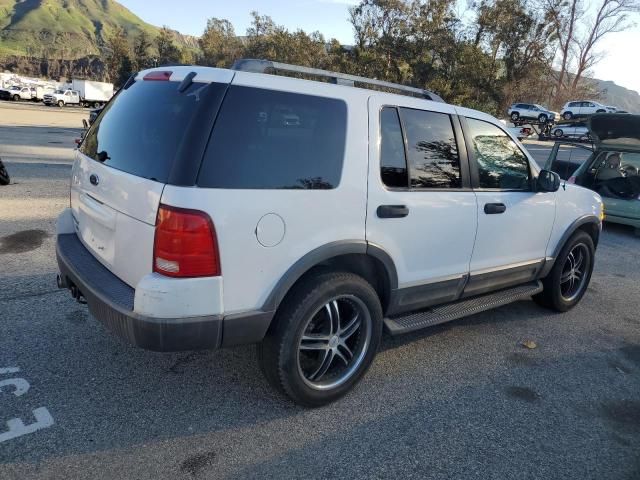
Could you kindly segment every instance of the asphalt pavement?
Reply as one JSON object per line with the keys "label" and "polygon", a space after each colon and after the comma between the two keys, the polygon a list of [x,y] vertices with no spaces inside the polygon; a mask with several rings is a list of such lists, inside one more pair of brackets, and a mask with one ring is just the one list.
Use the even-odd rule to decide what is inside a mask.
{"label": "asphalt pavement", "polygon": [[[630,229],[606,224],[597,253],[595,272],[585,299],[571,312],[556,315],[527,300],[403,337],[385,337],[373,366],[359,386],[340,402],[315,410],[302,409],[271,390],[259,371],[253,346],[214,351],[162,354],[136,349],[114,338],[80,305],[55,287],[54,220],[59,211],[67,206],[71,151],[84,111],[68,112],[0,103],[0,158],[6,161],[14,183],[0,189],[0,480],[47,479],[340,478],[527,479],[640,479],[640,241]],[[531,141],[527,146],[540,164],[548,155],[551,144]],[[529,339],[537,345],[533,350],[520,345]]]}

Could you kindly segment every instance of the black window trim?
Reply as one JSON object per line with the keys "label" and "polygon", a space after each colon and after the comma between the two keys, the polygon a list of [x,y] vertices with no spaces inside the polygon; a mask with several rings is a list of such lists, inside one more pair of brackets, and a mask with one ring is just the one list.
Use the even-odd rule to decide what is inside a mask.
{"label": "black window trim", "polygon": [[[512,189],[490,188],[480,187],[479,178],[479,170],[478,163],[471,148],[467,153],[468,160],[470,165],[471,187],[473,191],[484,192],[518,192],[531,193],[536,192],[535,186],[537,177],[531,164],[531,161],[526,153],[516,144],[516,146],[523,154],[527,162],[529,173],[529,189]],[[473,145],[470,129],[465,116],[459,115],[458,117],[461,124],[465,141],[467,145]],[[504,128],[486,120],[470,117],[471,119],[486,122],[502,131],[507,137],[511,138]]]}
{"label": "black window trim", "polygon": [[[385,190],[395,192],[406,192],[410,191],[421,192],[473,192],[470,165],[459,116],[455,114],[394,104],[382,104],[377,112],[378,118],[378,145],[381,145],[382,134],[380,121],[383,108],[391,108],[395,109],[399,121],[402,134],[404,147],[405,165],[407,172],[407,187],[389,187],[384,182],[381,175],[380,148],[378,149],[377,168],[380,182]],[[461,181],[462,187],[456,188],[421,188],[411,187],[411,179],[410,168],[408,162],[408,141],[406,136],[406,132],[403,120],[399,110],[402,108],[442,114],[449,116],[453,129],[460,162]]]}

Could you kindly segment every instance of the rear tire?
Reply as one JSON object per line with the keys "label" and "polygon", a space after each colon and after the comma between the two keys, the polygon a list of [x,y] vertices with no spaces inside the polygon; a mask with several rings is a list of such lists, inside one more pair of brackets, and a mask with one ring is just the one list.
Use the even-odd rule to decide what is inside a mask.
{"label": "rear tire", "polygon": [[289,396],[296,403],[310,407],[318,407],[334,401],[346,394],[363,377],[375,357],[382,333],[382,309],[377,294],[371,285],[358,275],[342,272],[328,272],[309,277],[295,286],[282,303],[265,338],[258,346],[258,358],[264,375],[273,387]]}
{"label": "rear tire", "polygon": [[591,236],[580,229],[567,241],[557,258],[551,271],[543,281],[544,290],[533,297],[538,304],[559,312],[565,312],[577,305],[587,290],[593,270],[595,248]]}

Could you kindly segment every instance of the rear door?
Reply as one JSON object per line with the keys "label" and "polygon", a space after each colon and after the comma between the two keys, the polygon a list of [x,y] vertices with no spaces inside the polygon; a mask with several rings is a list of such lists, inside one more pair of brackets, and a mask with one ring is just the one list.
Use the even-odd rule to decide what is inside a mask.
{"label": "rear door", "polygon": [[[191,134],[199,126],[201,106],[207,112],[206,102],[214,102],[223,95],[226,84],[193,83],[182,91],[179,90],[181,77],[172,76],[171,81],[146,81],[139,79],[109,104],[87,133],[77,153],[72,171],[71,204],[77,233],[84,244],[103,264],[124,281],[134,287],[142,277],[152,271],[152,256],[156,216],[164,186],[190,167],[182,158],[196,142]],[[205,143],[210,131],[203,123],[200,135]],[[195,183],[195,173],[190,184]]]}
{"label": "rear door", "polygon": [[384,249],[392,258],[397,270],[399,285],[398,310],[409,310],[457,299],[466,280],[476,232],[477,218],[476,196],[470,188],[467,158],[460,126],[453,107],[442,103],[429,103],[409,98],[388,102],[388,97],[375,95],[369,98],[369,187],[366,230],[367,241]]}
{"label": "rear door", "polygon": [[475,244],[470,264],[470,278],[464,292],[466,297],[532,280],[542,267],[555,217],[555,193],[537,192],[533,188],[538,169],[535,163],[505,131],[487,119],[466,117],[464,122],[467,145],[470,159],[472,183],[478,202],[478,226]]}

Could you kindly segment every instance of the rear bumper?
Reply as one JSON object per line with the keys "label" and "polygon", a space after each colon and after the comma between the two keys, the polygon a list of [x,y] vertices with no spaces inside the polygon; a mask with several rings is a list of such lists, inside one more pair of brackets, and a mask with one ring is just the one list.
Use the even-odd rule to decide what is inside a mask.
{"label": "rear bumper", "polygon": [[[90,313],[116,335],[135,346],[154,351],[176,351],[206,349],[212,349],[222,346],[258,342],[263,338],[272,318],[272,312],[254,312],[244,315],[225,318],[221,315],[173,318],[158,318],[141,315],[133,310],[135,294],[135,290],[121,280],[100,263],[84,246],[74,233],[57,235],[56,253],[61,279],[61,287],[75,287],[86,300]],[[225,334],[223,341],[223,329]]]}

